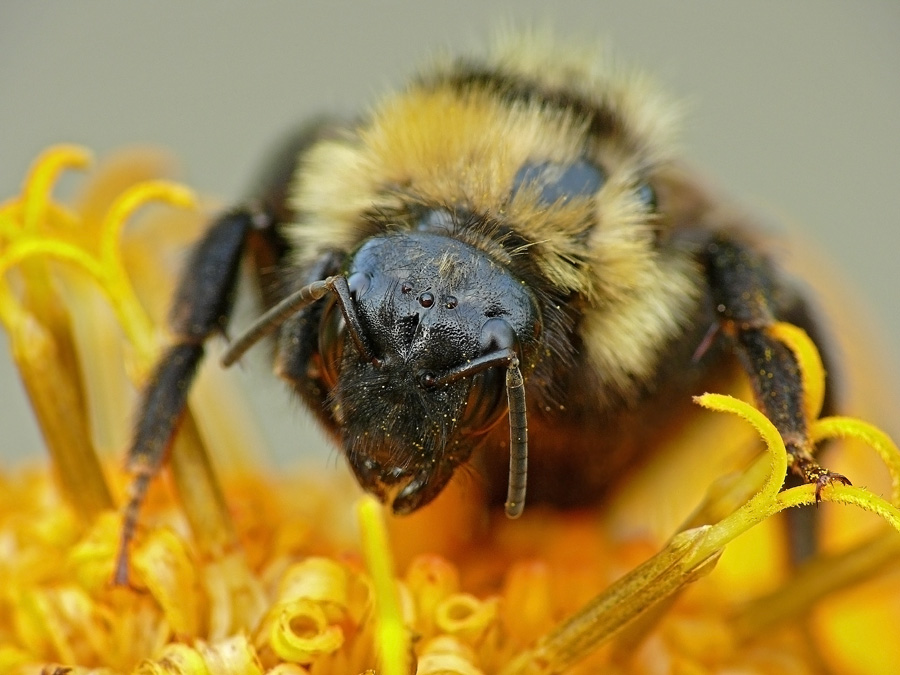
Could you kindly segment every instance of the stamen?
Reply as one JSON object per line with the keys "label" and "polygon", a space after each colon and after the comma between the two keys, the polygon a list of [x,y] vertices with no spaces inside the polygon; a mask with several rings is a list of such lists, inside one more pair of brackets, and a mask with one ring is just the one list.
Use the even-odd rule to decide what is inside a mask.
{"label": "stamen", "polygon": [[375,597],[375,617],[378,657],[384,675],[404,675],[410,672],[410,634],[404,622],[397,585],[394,580],[393,565],[386,526],[383,519],[381,506],[371,495],[359,499],[356,509],[360,525],[363,553],[372,581]]}

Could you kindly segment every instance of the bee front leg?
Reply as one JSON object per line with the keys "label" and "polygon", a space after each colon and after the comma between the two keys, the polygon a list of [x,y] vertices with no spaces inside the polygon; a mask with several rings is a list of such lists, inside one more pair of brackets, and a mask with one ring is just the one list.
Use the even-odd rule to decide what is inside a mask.
{"label": "bee front leg", "polygon": [[116,585],[126,585],[128,581],[128,549],[138,521],[138,513],[151,479],[159,472],[184,409],[190,387],[204,352],[204,342],[212,333],[223,332],[231,312],[238,272],[249,234],[272,225],[270,217],[251,208],[244,208],[224,214],[212,226],[194,251],[184,271],[169,318],[174,344],[167,349],[157,364],[146,386],[127,459],[127,467],[133,478],[128,502],[124,509],[119,551],[113,581]]}
{"label": "bee front leg", "polygon": [[734,340],[737,355],[750,378],[757,401],[782,436],[789,455],[790,469],[804,481],[816,485],[816,500],[820,500],[822,488],[834,482],[851,483],[846,477],[823,468],[814,459],[804,410],[804,392],[798,363],[790,349],[771,335],[769,329],[778,319],[779,295],[784,295],[766,258],[747,245],[721,234],[706,244],[705,261],[708,281],[722,330]]}

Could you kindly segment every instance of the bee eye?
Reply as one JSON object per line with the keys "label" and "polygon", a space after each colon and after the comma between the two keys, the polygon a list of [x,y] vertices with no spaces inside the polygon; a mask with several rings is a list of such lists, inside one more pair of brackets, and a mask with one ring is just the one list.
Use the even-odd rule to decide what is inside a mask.
{"label": "bee eye", "polygon": [[333,300],[325,305],[319,327],[318,346],[321,362],[323,378],[330,388],[337,384],[343,351],[344,337],[346,330],[346,324],[337,302]]}
{"label": "bee eye", "polygon": [[348,285],[351,296],[355,302],[366,293],[371,284],[371,278],[368,274],[358,273],[354,273],[348,280]]}
{"label": "bee eye", "polygon": [[640,201],[649,212],[656,212],[658,205],[658,201],[656,192],[650,184],[646,182],[641,182],[636,189],[636,193]]}
{"label": "bee eye", "polygon": [[516,348],[518,341],[515,332],[508,322],[501,318],[491,318],[483,325],[480,339],[482,354],[509,348]]}
{"label": "bee eye", "polygon": [[552,162],[532,163],[525,164],[517,173],[513,182],[512,195],[513,199],[522,187],[534,186],[538,189],[540,202],[547,205],[571,198],[587,198],[597,193],[606,181],[606,175],[601,169],[585,160],[578,160],[570,164],[560,164]]}

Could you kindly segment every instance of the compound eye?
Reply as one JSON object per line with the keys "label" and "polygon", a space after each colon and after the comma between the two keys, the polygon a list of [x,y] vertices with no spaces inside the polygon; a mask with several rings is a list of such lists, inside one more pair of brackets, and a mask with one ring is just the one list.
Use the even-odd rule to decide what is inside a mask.
{"label": "compound eye", "polygon": [[331,299],[326,303],[319,326],[318,349],[321,362],[323,379],[330,390],[337,385],[346,331],[346,323],[336,299]]}
{"label": "compound eye", "polygon": [[570,164],[563,164],[552,162],[528,163],[518,170],[513,182],[512,195],[513,199],[523,187],[535,187],[538,191],[541,204],[549,205],[572,198],[589,198],[600,190],[606,181],[606,175],[600,168],[581,158]]}
{"label": "compound eye", "polygon": [[518,341],[515,331],[505,319],[494,317],[485,322],[482,328],[480,343],[481,353],[486,354],[507,349],[516,349]]}
{"label": "compound eye", "polygon": [[[468,398],[460,422],[460,428],[464,433],[479,434],[487,431],[497,423],[505,414],[507,405],[506,386],[506,370],[501,367],[494,367],[478,373],[472,377]],[[481,356],[510,348],[516,349],[518,343],[515,332],[508,322],[500,318],[491,318],[483,325],[481,336]]]}
{"label": "compound eye", "polygon": [[360,298],[364,295],[371,285],[371,278],[369,274],[358,272],[356,272],[349,277],[348,284],[351,296],[355,302],[358,302]]}

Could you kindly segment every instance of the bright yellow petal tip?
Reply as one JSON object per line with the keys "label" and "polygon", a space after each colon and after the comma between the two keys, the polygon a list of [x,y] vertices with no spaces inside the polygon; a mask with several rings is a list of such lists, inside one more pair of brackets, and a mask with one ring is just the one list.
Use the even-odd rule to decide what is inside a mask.
{"label": "bright yellow petal tip", "polygon": [[864,442],[876,451],[889,470],[892,482],[891,502],[896,506],[900,506],[900,450],[887,434],[870,424],[854,418],[840,417],[829,417],[816,420],[809,431],[814,443],[829,439],[852,438]]}
{"label": "bright yellow petal tip", "polygon": [[799,366],[803,382],[805,405],[808,420],[813,420],[818,418],[821,412],[825,393],[825,370],[819,353],[809,336],[800,328],[791,324],[780,322],[770,327],[769,332],[777,339],[784,343],[794,354]]}
{"label": "bright yellow petal tip", "polygon": [[35,233],[40,227],[52,201],[51,193],[61,173],[66,170],[87,168],[92,163],[92,154],[85,148],[75,145],[58,145],[47,150],[35,162],[24,183],[22,200],[23,208],[23,228],[30,233]]}

